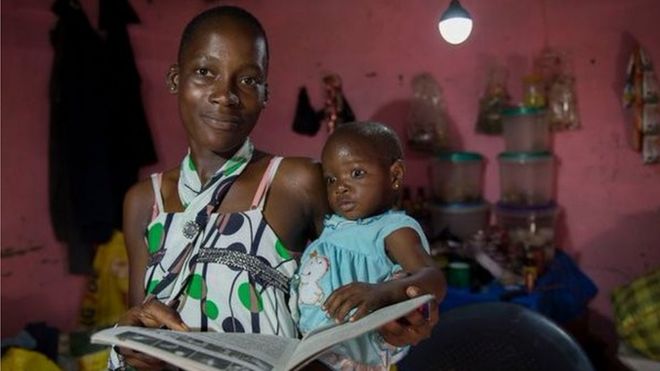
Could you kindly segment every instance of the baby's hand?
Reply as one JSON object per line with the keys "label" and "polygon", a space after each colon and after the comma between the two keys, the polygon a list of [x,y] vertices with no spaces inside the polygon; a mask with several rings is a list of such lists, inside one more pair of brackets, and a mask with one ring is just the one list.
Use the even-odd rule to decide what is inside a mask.
{"label": "baby's hand", "polygon": [[356,283],[352,283],[343,286],[333,292],[325,302],[323,307],[329,317],[334,318],[338,322],[343,322],[352,309],[356,308],[355,312],[350,316],[349,321],[354,321],[363,317],[372,311],[389,304],[389,295],[384,285],[380,284]]}

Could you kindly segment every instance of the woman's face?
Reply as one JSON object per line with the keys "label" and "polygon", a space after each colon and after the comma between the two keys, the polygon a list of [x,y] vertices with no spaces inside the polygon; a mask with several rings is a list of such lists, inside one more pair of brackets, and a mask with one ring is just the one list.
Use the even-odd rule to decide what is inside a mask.
{"label": "woman's face", "polygon": [[189,141],[193,150],[208,150],[218,153],[231,153],[241,145],[254,127],[264,106],[266,99],[266,74],[267,52],[264,40],[255,30],[246,25],[226,17],[220,22],[212,20],[200,26],[186,45],[173,79],[176,88],[181,118],[188,133]]}

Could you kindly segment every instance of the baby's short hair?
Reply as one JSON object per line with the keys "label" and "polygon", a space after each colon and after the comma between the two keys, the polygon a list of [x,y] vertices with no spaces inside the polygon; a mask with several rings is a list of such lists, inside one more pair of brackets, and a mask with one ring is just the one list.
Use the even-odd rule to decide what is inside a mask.
{"label": "baby's short hair", "polygon": [[339,124],[328,140],[336,136],[342,136],[344,135],[355,138],[363,139],[377,152],[378,156],[385,160],[388,165],[398,160],[403,160],[403,153],[401,144],[398,135],[390,128],[382,123],[371,121],[357,121]]}

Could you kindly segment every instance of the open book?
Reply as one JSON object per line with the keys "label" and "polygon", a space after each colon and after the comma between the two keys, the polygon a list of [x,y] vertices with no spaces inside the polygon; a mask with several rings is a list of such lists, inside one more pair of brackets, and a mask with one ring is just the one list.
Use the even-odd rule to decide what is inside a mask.
{"label": "open book", "polygon": [[327,326],[310,332],[301,340],[270,335],[256,334],[204,332],[184,332],[136,327],[119,327],[106,329],[94,334],[90,340],[94,343],[113,345],[129,348],[149,355],[186,370],[262,370],[285,371],[298,369],[335,345],[376,329],[388,322],[403,316],[434,299],[433,295],[425,295],[382,308],[356,321]]}

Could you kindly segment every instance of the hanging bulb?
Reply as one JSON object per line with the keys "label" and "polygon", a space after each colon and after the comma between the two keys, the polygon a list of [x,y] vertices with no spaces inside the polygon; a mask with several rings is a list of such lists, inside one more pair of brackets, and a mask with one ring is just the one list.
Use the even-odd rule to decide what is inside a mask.
{"label": "hanging bulb", "polygon": [[449,43],[455,45],[462,43],[468,38],[471,32],[473,23],[469,14],[460,4],[458,0],[452,0],[449,6],[440,19],[438,24],[438,28],[442,37]]}

